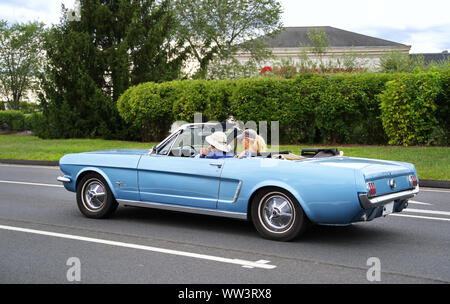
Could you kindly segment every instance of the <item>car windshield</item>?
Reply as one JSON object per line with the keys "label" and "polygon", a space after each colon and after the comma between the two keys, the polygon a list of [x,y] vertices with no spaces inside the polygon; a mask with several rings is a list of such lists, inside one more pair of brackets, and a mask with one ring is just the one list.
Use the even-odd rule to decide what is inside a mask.
{"label": "car windshield", "polygon": [[202,125],[195,125],[189,126],[181,131],[179,131],[169,140],[164,140],[161,144],[157,146],[158,154],[162,155],[183,156],[192,156],[199,153],[202,147],[208,145],[205,139],[208,136],[218,131],[224,132],[227,136],[228,142],[234,150],[234,142],[233,140],[235,136],[234,132],[235,128],[231,127],[225,130],[221,124],[204,124]]}

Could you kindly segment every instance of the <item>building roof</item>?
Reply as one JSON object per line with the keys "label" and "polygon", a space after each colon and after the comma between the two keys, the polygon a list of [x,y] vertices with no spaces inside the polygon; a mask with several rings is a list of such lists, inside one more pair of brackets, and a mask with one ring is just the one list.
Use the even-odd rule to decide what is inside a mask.
{"label": "building roof", "polygon": [[441,53],[419,53],[411,54],[409,55],[413,58],[416,58],[420,56],[423,56],[424,63],[427,64],[431,63],[433,60],[435,63],[446,60],[450,60],[450,54],[447,52],[443,52]]}
{"label": "building roof", "polygon": [[268,44],[269,48],[296,48],[302,45],[311,45],[311,42],[307,35],[308,31],[316,29],[322,29],[327,35],[329,39],[329,47],[404,47],[409,48],[409,46],[395,42],[373,37],[360,34],[328,26],[319,26],[315,27],[285,27],[279,34],[272,38],[264,39],[264,42]]}

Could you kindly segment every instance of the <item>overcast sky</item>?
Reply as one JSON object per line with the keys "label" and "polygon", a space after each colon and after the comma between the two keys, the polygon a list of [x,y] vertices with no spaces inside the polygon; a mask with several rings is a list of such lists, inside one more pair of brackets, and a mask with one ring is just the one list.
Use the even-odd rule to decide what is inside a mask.
{"label": "overcast sky", "polygon": [[[324,0],[279,0],[283,7],[284,11],[282,19],[284,26],[331,26],[367,35],[394,41],[412,46],[411,53],[426,52],[441,52],[445,50],[450,50],[450,0],[444,0]],[[0,19],[4,19],[10,22],[25,22],[35,20],[41,21],[47,24],[59,23],[62,2],[71,9],[75,0],[0,0]]]}

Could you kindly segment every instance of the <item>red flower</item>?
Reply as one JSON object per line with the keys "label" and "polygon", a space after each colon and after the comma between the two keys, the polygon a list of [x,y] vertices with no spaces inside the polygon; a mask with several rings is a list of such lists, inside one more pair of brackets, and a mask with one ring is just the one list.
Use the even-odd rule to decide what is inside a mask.
{"label": "red flower", "polygon": [[272,72],[272,68],[269,66],[264,67],[261,71],[261,74],[263,74],[267,72],[267,71]]}

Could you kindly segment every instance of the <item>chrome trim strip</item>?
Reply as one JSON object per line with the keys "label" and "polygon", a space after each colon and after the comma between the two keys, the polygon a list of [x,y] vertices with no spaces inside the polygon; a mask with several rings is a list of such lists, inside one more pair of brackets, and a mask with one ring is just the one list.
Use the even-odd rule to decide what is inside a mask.
{"label": "chrome trim strip", "polygon": [[241,190],[242,184],[242,180],[240,180],[238,186],[234,197],[232,203],[235,203],[237,200]]}
{"label": "chrome trim strip", "polygon": [[116,199],[120,205],[126,206],[130,206],[150,208],[174,211],[190,213],[208,215],[224,217],[239,219],[243,220],[247,220],[247,213],[242,213],[234,212],[200,208],[183,206],[177,205],[172,205],[159,203],[139,201],[125,200]]}
{"label": "chrome trim strip", "polygon": [[415,189],[411,190],[403,191],[386,195],[381,196],[373,198],[368,200],[373,204],[384,203],[382,202],[397,200],[402,198],[405,196],[414,195],[414,196],[419,192],[419,188],[418,185]]}
{"label": "chrome trim strip", "polygon": [[369,209],[387,204],[388,203],[397,200],[404,200],[412,198],[416,196],[419,191],[419,186],[418,186],[411,190],[402,191],[390,194],[378,196],[371,199],[369,199],[366,193],[362,194],[359,195],[359,199],[362,207],[365,209]]}
{"label": "chrome trim strip", "polygon": [[71,182],[71,179],[69,178],[63,177],[59,176],[61,177],[57,177],[57,181],[62,182],[67,182],[67,183]]}

